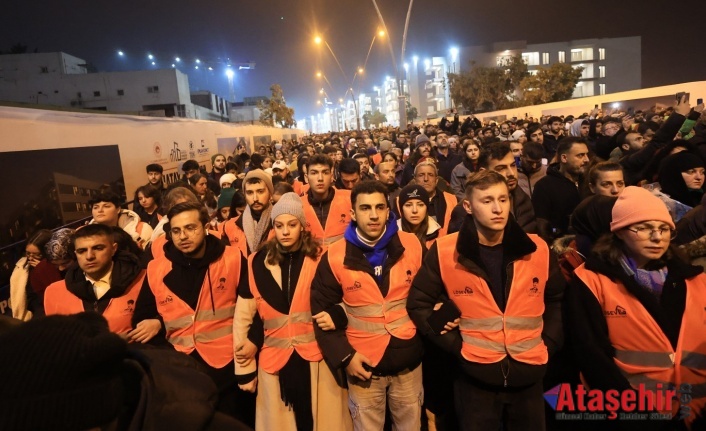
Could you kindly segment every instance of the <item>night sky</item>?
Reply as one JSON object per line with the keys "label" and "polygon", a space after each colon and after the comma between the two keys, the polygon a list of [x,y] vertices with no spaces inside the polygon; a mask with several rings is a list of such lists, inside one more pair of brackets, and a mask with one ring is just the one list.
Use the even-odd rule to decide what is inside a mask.
{"label": "night sky", "polygon": [[[93,1],[6,0],[0,18],[0,50],[6,51],[17,42],[42,52],[63,51],[87,60],[101,71],[170,67],[177,54],[183,61],[182,70],[189,72],[192,90],[211,90],[227,98],[230,92],[224,70],[227,57],[234,63],[251,61],[256,63],[256,70],[237,72],[234,82],[235,98],[240,102],[244,96],[268,95],[271,83],[281,83],[288,104],[295,108],[296,119],[317,112],[318,91],[323,85],[333,100],[341,97],[348,86],[327,49],[313,44],[314,35],[322,34],[341,62],[349,80],[363,63],[374,34],[381,26],[371,0],[275,0],[255,1],[215,0],[197,1],[125,0],[118,2]],[[496,0],[491,2],[477,2],[466,0],[418,0],[414,2],[407,44],[407,58],[445,55],[449,48],[516,40],[538,43],[588,38],[642,36],[642,81],[644,87],[706,79],[706,61],[703,24],[706,13],[706,0],[690,0],[677,2],[596,0],[589,2]],[[371,91],[386,75],[395,76],[386,40],[378,40],[373,47],[364,77],[354,86],[357,92]],[[402,31],[408,5],[408,0],[377,0],[392,38],[395,57],[399,61]],[[214,68],[213,72],[192,69],[197,57]],[[314,76],[321,69],[334,87],[334,91]],[[149,52],[156,56],[157,66],[151,66],[145,58]],[[117,50],[123,50],[127,56],[118,58]]]}

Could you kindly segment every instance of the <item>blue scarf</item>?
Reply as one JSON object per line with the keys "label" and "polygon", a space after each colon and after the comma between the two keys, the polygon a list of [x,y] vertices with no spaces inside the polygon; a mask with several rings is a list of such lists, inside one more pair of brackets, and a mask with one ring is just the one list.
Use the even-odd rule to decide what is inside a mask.
{"label": "blue scarf", "polygon": [[651,271],[637,268],[636,262],[632,259],[624,255],[623,255],[620,260],[621,265],[626,273],[634,278],[639,285],[649,291],[659,299],[662,293],[664,284],[666,280],[668,272],[667,267],[657,270],[653,270]]}
{"label": "blue scarf", "polygon": [[361,241],[357,233],[357,223],[351,221],[344,234],[346,240],[362,250],[365,257],[373,268],[378,283],[382,283],[382,271],[387,255],[387,246],[392,238],[397,235],[398,229],[394,213],[390,211],[388,219],[382,236],[374,246],[370,246]]}

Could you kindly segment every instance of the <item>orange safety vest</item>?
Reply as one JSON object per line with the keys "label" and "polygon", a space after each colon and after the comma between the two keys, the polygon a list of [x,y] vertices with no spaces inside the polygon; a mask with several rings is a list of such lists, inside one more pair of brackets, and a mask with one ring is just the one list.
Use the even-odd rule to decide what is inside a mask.
{"label": "orange safety vest", "polygon": [[[132,330],[132,319],[134,312],[136,302],[144,280],[145,274],[143,270],[135,279],[131,285],[127,288],[122,296],[110,299],[109,303],[102,315],[108,322],[110,331],[117,334],[124,334]],[[77,314],[86,311],[82,300],[69,291],[64,280],[60,280],[51,284],[46,290],[44,296],[44,306],[46,315],[66,315]]]}
{"label": "orange safety vest", "polygon": [[[219,227],[222,231],[220,234],[219,239],[224,233],[228,238],[231,246],[239,249],[243,256],[248,257],[250,253],[248,251],[247,239],[244,231],[237,226],[236,222],[242,215],[236,218],[232,218],[223,223]],[[270,229],[269,233],[265,241],[275,237],[274,229]],[[258,251],[255,250],[251,252]]]}
{"label": "orange safety vest", "polygon": [[299,195],[300,197],[304,197],[307,193],[310,187],[309,184],[305,184],[299,181],[300,180],[294,180],[292,184],[295,193]]}
{"label": "orange safety vest", "polygon": [[304,212],[307,223],[307,228],[311,230],[313,236],[317,239],[321,240],[325,251],[327,247],[336,241],[342,238],[350,222],[351,211],[350,190],[336,189],[335,194],[330,206],[328,217],[325,224],[325,228],[321,226],[315,211],[309,201],[308,197],[302,199]]}
{"label": "orange safety vest", "polygon": [[373,165],[378,165],[382,160],[382,155],[379,153],[377,153],[372,156]]}
{"label": "orange safety vest", "polygon": [[151,261],[147,268],[148,281],[156,302],[158,311],[164,322],[167,340],[179,351],[188,354],[196,350],[206,363],[215,368],[222,368],[233,360],[233,322],[235,307],[237,286],[239,282],[241,255],[238,249],[233,247],[226,247],[224,253],[210,265],[203,282],[195,311],[167,287],[163,280],[172,268],[172,262],[165,257]]}
{"label": "orange safety vest", "polygon": [[405,252],[390,270],[389,279],[389,290],[387,296],[383,297],[377,284],[371,275],[365,272],[348,269],[343,266],[347,241],[341,240],[331,245],[328,250],[329,265],[336,279],[343,289],[343,303],[348,319],[346,334],[349,342],[355,350],[361,353],[371,360],[373,366],[377,366],[384,354],[391,337],[408,340],[416,334],[416,327],[409,317],[406,308],[407,299],[412,282],[421,265],[422,248],[419,240],[412,234],[400,231],[398,234]]}
{"label": "orange safety vest", "polygon": [[319,259],[313,259],[306,257],[302,266],[288,315],[283,314],[275,309],[266,302],[258,290],[253,273],[252,265],[255,254],[251,254],[248,261],[250,288],[257,305],[257,309],[262,319],[264,328],[264,343],[259,357],[260,365],[263,370],[271,374],[275,374],[286,364],[294,350],[304,359],[311,362],[317,362],[323,359],[321,351],[315,339],[313,323],[311,312],[310,293],[311,285]]}
{"label": "orange safety vest", "polygon": [[[547,364],[548,358],[548,351],[542,339],[545,286],[549,275],[549,249],[545,242],[535,235],[527,234],[537,247],[536,251],[513,262],[512,284],[504,314],[499,308],[486,281],[481,277],[470,272],[461,265],[458,260],[459,256],[456,248],[458,232],[437,239],[440,273],[450,299],[454,302],[461,313],[459,328],[463,340],[461,354],[467,361],[486,364],[499,362],[508,355],[517,361],[533,365]],[[538,283],[533,283],[534,278],[540,279]]]}
{"label": "orange safety vest", "polygon": [[165,253],[164,250],[164,246],[167,242],[166,233],[165,235],[161,235],[156,238],[151,244],[151,250],[153,259],[158,259],[164,257]]}
{"label": "orange safety vest", "polygon": [[[691,409],[691,414],[685,421],[690,424],[697,415],[701,416],[706,403],[706,332],[703,327],[706,322],[706,274],[702,273],[693,278],[686,280],[686,298],[677,348],[673,349],[670,341],[650,314],[620,281],[613,281],[609,277],[586,269],[584,263],[573,272],[590,289],[600,304],[605,316],[610,341],[615,350],[614,361],[632,386],[636,389],[642,383],[647,390],[657,390],[657,384],[661,383],[664,390],[675,386],[678,391],[682,384],[690,384],[692,401],[687,404]],[[679,407],[679,399],[674,399],[672,413],[678,414]]]}

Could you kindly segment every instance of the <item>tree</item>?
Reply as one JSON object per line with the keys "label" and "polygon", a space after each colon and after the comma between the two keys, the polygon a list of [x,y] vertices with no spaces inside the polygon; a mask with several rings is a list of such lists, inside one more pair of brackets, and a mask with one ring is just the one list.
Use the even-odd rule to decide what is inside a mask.
{"label": "tree", "polygon": [[568,64],[560,63],[545,67],[538,67],[536,75],[531,75],[522,57],[518,54],[503,61],[498,67],[487,67],[477,66],[472,61],[470,70],[457,74],[449,74],[450,94],[457,106],[461,106],[472,112],[480,108],[484,111],[536,104],[569,99],[572,95],[575,87],[583,71],[582,67],[574,68]]}
{"label": "tree", "polygon": [[386,115],[378,110],[377,109],[374,113],[367,112],[363,115],[363,119],[365,127],[368,128],[372,125],[374,126],[378,126],[388,121]]}
{"label": "tree", "polygon": [[260,117],[259,119],[262,124],[273,127],[276,124],[284,128],[296,127],[296,121],[293,119],[294,115],[294,110],[286,105],[282,90],[279,84],[273,84],[270,88],[271,92],[271,96],[266,103],[261,101],[258,102],[257,106],[260,111]]}
{"label": "tree", "polygon": [[410,121],[415,121],[413,120],[419,117],[419,116],[417,108],[412,106],[409,100],[409,95],[407,95],[406,102],[406,110],[407,120]]}
{"label": "tree", "polygon": [[547,67],[538,67],[536,75],[527,77],[522,81],[521,86],[523,94],[523,103],[530,105],[540,104],[570,99],[584,69],[583,67],[573,67],[569,64],[563,63],[557,63]]}

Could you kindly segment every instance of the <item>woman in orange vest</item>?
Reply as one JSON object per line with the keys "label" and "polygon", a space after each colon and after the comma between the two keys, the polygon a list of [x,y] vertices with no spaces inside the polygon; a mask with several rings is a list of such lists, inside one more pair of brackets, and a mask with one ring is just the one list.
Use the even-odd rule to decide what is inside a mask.
{"label": "woman in orange vest", "polygon": [[[352,430],[352,423],[347,403],[347,391],[339,386],[325,362],[314,335],[314,319],[324,330],[333,328],[333,321],[326,312],[311,317],[310,288],[321,253],[321,247],[315,240],[309,230],[305,230],[306,222],[300,196],[291,192],[283,194],[271,212],[275,237],[266,242],[258,252],[250,255],[248,260],[249,289],[241,287],[236,305],[234,329],[236,369],[241,390],[257,391],[256,412],[256,430]],[[257,348],[247,337],[256,314],[262,319],[264,331],[264,342],[256,365],[254,357]]]}
{"label": "woman in orange vest", "polygon": [[400,230],[414,234],[419,240],[422,246],[424,254],[433,244],[439,235],[441,227],[436,221],[427,214],[429,202],[429,195],[423,187],[418,185],[408,185],[401,190],[398,199],[399,211],[401,216],[397,223]]}
{"label": "woman in orange vest", "polygon": [[692,266],[678,256],[677,251],[670,243],[675,234],[675,226],[665,204],[647,190],[639,187],[626,187],[612,209],[611,233],[598,240],[584,264],[576,269],[571,289],[567,290],[569,328],[573,338],[582,341],[573,345],[585,384],[592,389],[642,392],[676,390],[676,396],[668,405],[648,407],[644,411],[673,414],[672,422],[644,423],[643,429],[651,425],[657,428],[682,426],[673,421],[683,421],[690,429],[705,429],[703,410],[706,403],[706,332],[704,325],[706,313],[706,277],[701,267]]}

